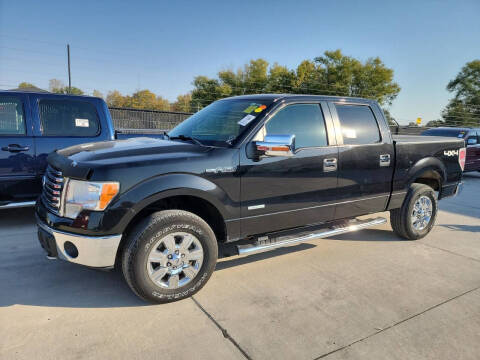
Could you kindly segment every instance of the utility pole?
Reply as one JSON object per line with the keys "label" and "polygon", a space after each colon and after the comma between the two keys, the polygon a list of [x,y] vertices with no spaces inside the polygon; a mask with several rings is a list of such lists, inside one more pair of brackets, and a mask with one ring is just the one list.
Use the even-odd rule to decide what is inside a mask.
{"label": "utility pole", "polygon": [[68,43],[67,45],[67,49],[68,67],[68,92],[70,95],[71,91],[71,77],[70,60],[70,47]]}

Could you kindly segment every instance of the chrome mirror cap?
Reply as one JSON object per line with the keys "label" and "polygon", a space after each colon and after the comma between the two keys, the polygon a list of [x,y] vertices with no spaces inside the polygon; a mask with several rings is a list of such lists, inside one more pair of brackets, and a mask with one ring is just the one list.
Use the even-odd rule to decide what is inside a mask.
{"label": "chrome mirror cap", "polygon": [[293,156],[295,149],[295,135],[266,135],[264,141],[256,141],[256,150],[260,156]]}

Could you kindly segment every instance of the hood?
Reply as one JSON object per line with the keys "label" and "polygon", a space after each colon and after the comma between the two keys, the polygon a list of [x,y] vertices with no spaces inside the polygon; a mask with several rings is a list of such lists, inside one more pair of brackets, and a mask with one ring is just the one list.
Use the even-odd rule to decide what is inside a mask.
{"label": "hood", "polygon": [[158,157],[164,158],[169,156],[176,157],[180,154],[187,156],[208,152],[209,148],[187,142],[163,140],[141,137],[124,140],[107,141],[82,144],[70,147],[57,151],[58,154],[68,158],[79,163],[104,162],[123,162],[134,161],[138,158],[147,156],[153,160]]}

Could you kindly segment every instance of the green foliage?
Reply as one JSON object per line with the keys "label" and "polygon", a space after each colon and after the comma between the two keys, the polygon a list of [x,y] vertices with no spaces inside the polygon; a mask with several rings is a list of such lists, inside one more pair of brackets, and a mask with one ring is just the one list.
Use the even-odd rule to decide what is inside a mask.
{"label": "green foliage", "polygon": [[480,127],[480,60],[473,60],[465,65],[453,80],[448,83],[446,89],[454,94],[454,99],[453,97],[442,112],[443,124],[450,126],[455,126]]}
{"label": "green foliage", "polygon": [[26,82],[21,82],[18,86],[19,89],[32,89],[37,88],[36,86],[30,83]]}
{"label": "green foliage", "polygon": [[103,98],[103,94],[99,91],[95,89],[93,91],[93,95],[94,97]]}
{"label": "green foliage", "polygon": [[61,94],[84,95],[83,94],[85,93],[80,89],[79,88],[72,86],[70,90],[67,85],[66,87],[63,82],[61,80],[55,79],[50,79],[49,82],[49,90],[54,93]]}
{"label": "green foliage", "polygon": [[158,110],[163,111],[170,111],[170,105],[168,100],[156,95],[148,90],[141,90],[136,92],[130,96],[129,95],[123,96],[119,91],[115,90],[108,93],[106,99],[108,106],[113,107],[120,107],[138,109]]}
{"label": "green foliage", "polygon": [[356,59],[342,54],[340,50],[326,51],[323,56],[317,57],[313,61],[307,60],[302,61],[294,71],[276,63],[269,67],[268,62],[263,59],[252,60],[242,68],[236,71],[230,70],[219,71],[215,80],[204,76],[199,76],[194,79],[192,95],[192,106],[201,108],[222,97],[247,94],[268,93],[324,94],[331,95],[368,97],[376,100],[382,105],[390,105],[400,91],[399,85],[393,81],[393,70],[386,67],[379,58],[371,58],[363,63]]}
{"label": "green foliage", "polygon": [[177,96],[177,100],[171,105],[172,111],[183,112],[190,112],[192,111],[191,107],[192,95],[189,93],[186,94]]}

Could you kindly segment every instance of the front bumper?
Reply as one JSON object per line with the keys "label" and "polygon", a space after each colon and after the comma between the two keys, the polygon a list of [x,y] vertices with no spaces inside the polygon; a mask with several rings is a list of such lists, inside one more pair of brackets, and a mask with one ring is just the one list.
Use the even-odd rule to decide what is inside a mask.
{"label": "front bumper", "polygon": [[37,224],[39,228],[39,240],[42,246],[46,250],[48,258],[53,258],[57,257],[64,260],[75,263],[91,267],[102,268],[110,268],[114,266],[117,252],[122,236],[123,235],[95,236],[88,236],[69,233],[55,230],[46,225],[37,216]]}

